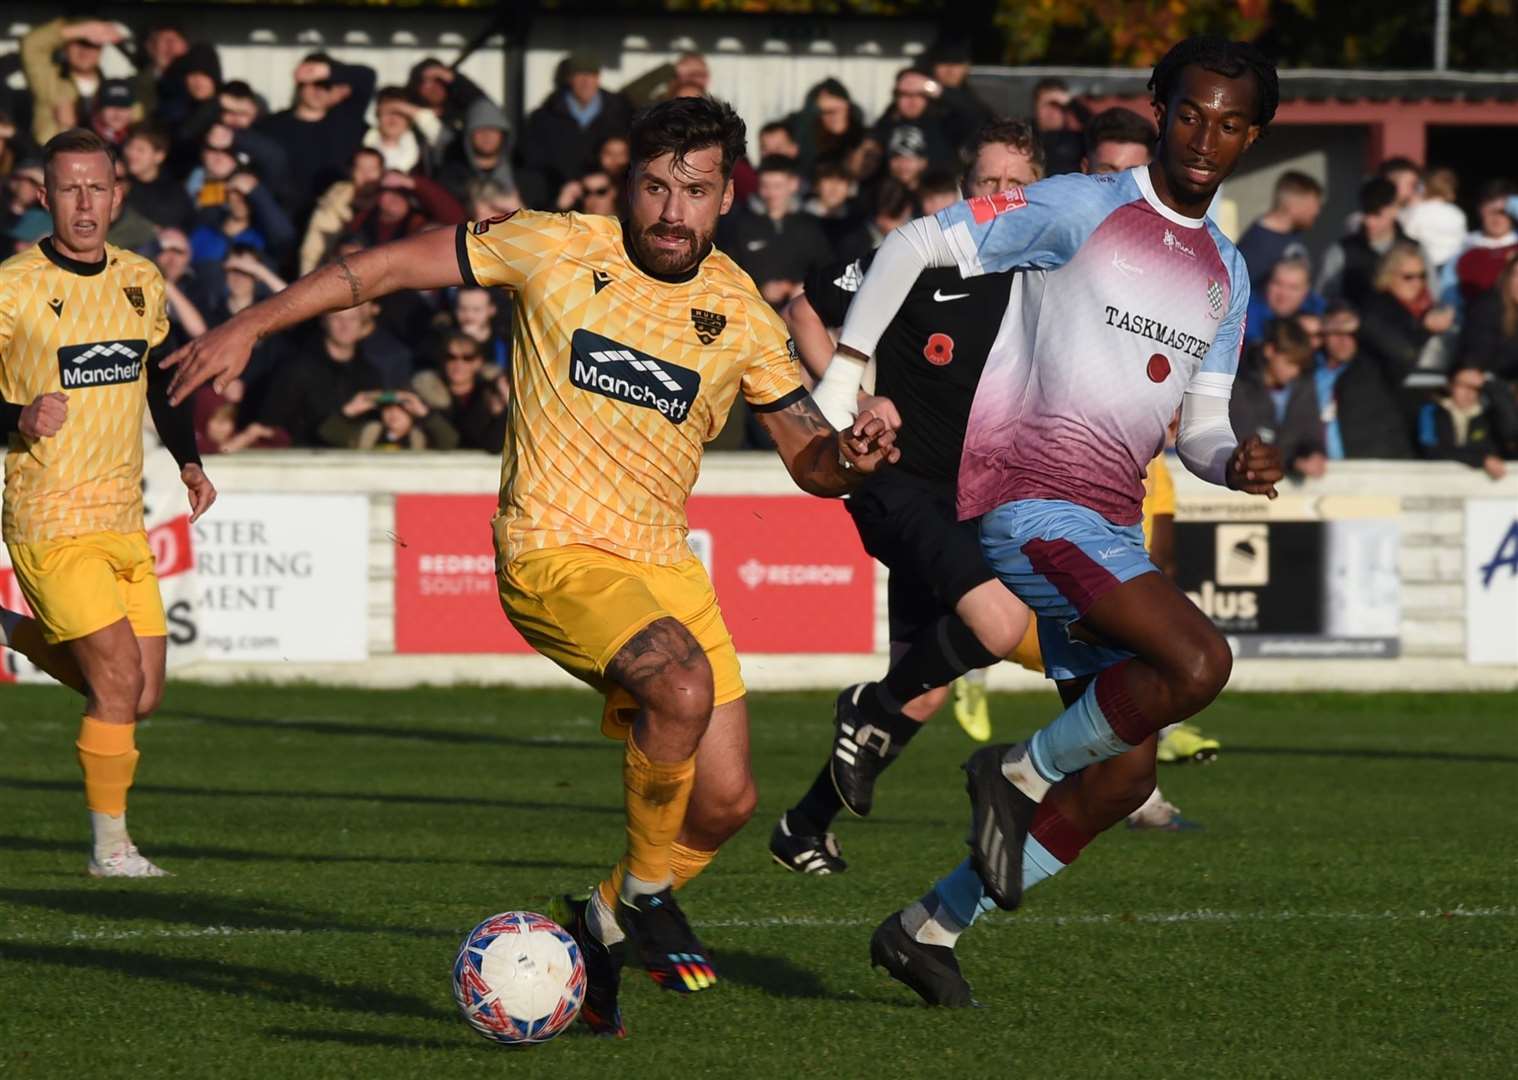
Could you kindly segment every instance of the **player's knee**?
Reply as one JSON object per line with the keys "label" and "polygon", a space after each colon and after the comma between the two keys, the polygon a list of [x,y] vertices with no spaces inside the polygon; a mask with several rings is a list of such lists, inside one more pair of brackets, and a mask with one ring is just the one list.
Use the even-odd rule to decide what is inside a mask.
{"label": "player's knee", "polygon": [[693,801],[687,813],[688,830],[701,842],[697,846],[716,847],[741,830],[752,818],[757,808],[758,794],[753,780],[750,776],[740,783],[713,793],[711,797]]}
{"label": "player's knee", "polygon": [[1207,707],[1219,695],[1231,676],[1232,653],[1222,635],[1211,634],[1204,637],[1188,650],[1186,662],[1181,666],[1174,688],[1178,706],[1185,715],[1192,715]]}
{"label": "player's knee", "polygon": [[93,697],[112,712],[136,714],[139,703],[144,696],[146,678],[135,658],[131,658],[102,665],[94,672],[90,685]]}
{"label": "player's knee", "polygon": [[920,722],[924,722],[933,716],[946,702],[950,694],[950,687],[938,687],[914,698],[903,707],[902,712],[911,719]]}
{"label": "player's knee", "polygon": [[655,683],[647,687],[645,709],[650,719],[657,723],[665,723],[687,730],[704,731],[710,720],[714,705],[714,688],[712,670],[704,654],[700,654],[687,663],[675,666]]}

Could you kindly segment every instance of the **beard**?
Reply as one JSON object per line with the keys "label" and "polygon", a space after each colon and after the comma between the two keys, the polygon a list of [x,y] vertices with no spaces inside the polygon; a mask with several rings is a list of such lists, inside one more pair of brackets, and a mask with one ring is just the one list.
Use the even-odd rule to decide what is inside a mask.
{"label": "beard", "polygon": [[[647,267],[657,273],[669,275],[683,274],[701,262],[713,248],[713,233],[700,234],[688,227],[667,225],[658,222],[634,233],[633,242],[639,260]],[[667,249],[655,246],[654,237],[682,239],[686,245],[679,249]]]}

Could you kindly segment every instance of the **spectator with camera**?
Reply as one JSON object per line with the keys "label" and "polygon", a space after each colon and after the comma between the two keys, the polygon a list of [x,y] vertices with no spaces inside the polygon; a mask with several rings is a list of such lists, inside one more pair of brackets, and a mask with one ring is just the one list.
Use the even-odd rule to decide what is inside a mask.
{"label": "spectator with camera", "polygon": [[323,423],[319,436],[325,444],[362,450],[405,451],[434,449],[449,450],[457,448],[460,437],[452,425],[411,390],[382,390],[361,393]]}
{"label": "spectator with camera", "polygon": [[1299,476],[1322,476],[1326,470],[1323,426],[1313,381],[1305,376],[1313,358],[1313,344],[1310,335],[1296,319],[1275,319],[1263,339],[1249,350],[1240,367],[1229,406],[1229,416],[1236,436],[1241,442],[1257,435],[1264,443],[1278,447],[1288,471]]}

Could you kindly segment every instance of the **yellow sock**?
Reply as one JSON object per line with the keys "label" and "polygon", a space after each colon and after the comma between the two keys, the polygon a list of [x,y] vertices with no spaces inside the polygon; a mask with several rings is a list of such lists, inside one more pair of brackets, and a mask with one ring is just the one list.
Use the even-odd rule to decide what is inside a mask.
{"label": "yellow sock", "polygon": [[671,847],[671,869],[674,879],[674,888],[678,890],[695,878],[707,868],[716,856],[717,851],[704,851],[691,848],[677,842]]}
{"label": "yellow sock", "polygon": [[139,757],[134,740],[135,724],[110,724],[84,716],[76,745],[79,762],[83,772],[86,802],[90,811],[119,817],[125,813],[127,792],[131,785]]}
{"label": "yellow sock", "polygon": [[625,794],[627,851],[609,878],[600,884],[601,899],[614,907],[628,874],[644,883],[659,885],[672,881],[671,850],[682,825],[694,783],[695,755],[683,761],[670,763],[650,761],[630,734],[625,743],[623,775]]}

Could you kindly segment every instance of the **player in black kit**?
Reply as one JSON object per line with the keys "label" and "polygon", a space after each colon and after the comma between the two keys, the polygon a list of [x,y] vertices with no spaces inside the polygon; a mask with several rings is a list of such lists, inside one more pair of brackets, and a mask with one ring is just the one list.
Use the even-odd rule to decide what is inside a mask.
{"label": "player in black kit", "polygon": [[[779,819],[769,846],[774,860],[794,872],[833,874],[847,868],[828,826],[842,807],[861,818],[870,812],[875,781],[946,698],[949,684],[965,671],[988,666],[1011,654],[1023,639],[1031,618],[1022,603],[996,578],[981,554],[977,522],[957,520],[955,501],[961,451],[975,389],[1017,279],[1012,272],[962,279],[955,268],[924,271],[877,346],[871,410],[895,408],[901,461],[876,473],[846,501],[866,550],[889,568],[888,601],[892,664],[882,681],[847,687],[836,700],[834,736],[828,759],[808,792]],[[807,367],[821,377],[834,352],[827,328],[840,326],[873,255],[813,271],[785,314]],[[961,187],[967,199],[1031,184],[1043,176],[1043,151],[1030,125],[1019,121],[996,121],[982,129],[968,150],[969,164]],[[847,425],[819,399],[835,426]],[[850,400],[842,408],[851,415],[859,404]]]}

